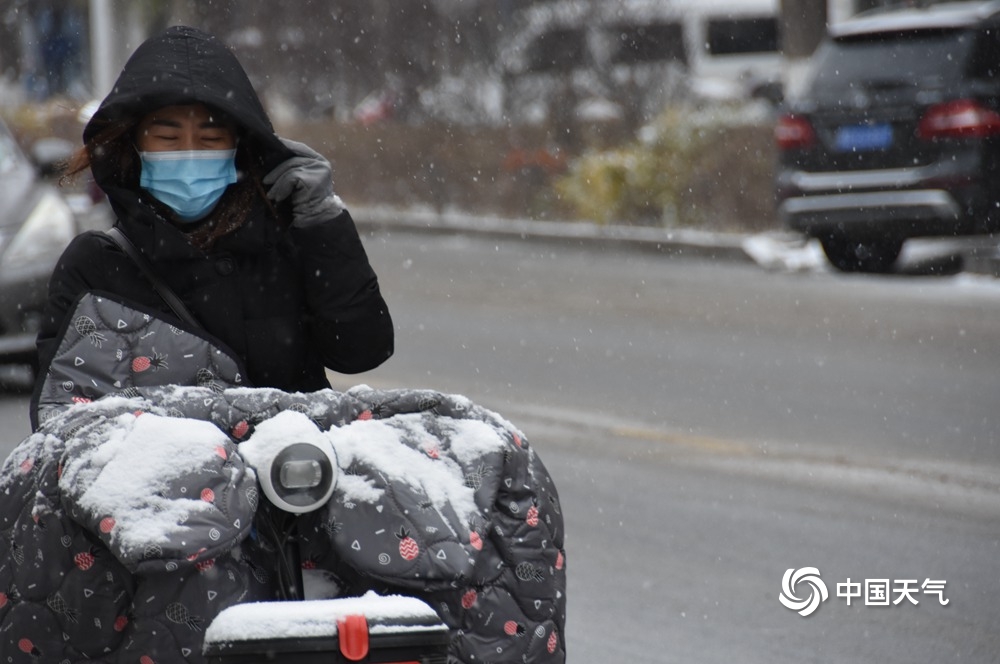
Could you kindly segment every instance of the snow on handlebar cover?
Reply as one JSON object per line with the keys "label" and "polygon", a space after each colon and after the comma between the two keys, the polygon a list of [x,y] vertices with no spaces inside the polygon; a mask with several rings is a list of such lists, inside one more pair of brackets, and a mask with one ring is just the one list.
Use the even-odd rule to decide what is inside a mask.
{"label": "snow on handlebar cover", "polygon": [[296,418],[294,412],[277,416],[259,426],[253,437],[240,445],[240,454],[254,470],[265,496],[281,510],[292,513],[311,512],[324,506],[335,490],[339,473],[336,454],[330,440],[304,417]]}
{"label": "snow on handlebar cover", "polygon": [[451,655],[464,663],[498,657],[531,662],[565,662],[564,638],[566,574],[562,510],[552,478],[524,434],[499,415],[460,396],[421,390],[375,390],[362,386],[346,392],[287,393],[269,388],[140,387],[63,409],[14,450],[0,472],[0,489],[6,496],[0,508],[0,592],[0,652],[18,656],[36,652],[47,661],[120,655],[157,661],[199,661],[205,628],[223,609],[237,604],[275,599],[273,552],[261,546],[252,526],[259,501],[259,486],[250,459],[273,444],[307,441],[328,443],[339,476],[322,508],[296,516],[303,568],[324,576],[341,595],[398,594],[424,600],[452,630]]}

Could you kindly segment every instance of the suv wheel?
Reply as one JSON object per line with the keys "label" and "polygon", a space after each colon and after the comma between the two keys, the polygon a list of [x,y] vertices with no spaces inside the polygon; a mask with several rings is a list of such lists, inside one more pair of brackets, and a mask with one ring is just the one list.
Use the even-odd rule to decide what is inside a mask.
{"label": "suv wheel", "polygon": [[837,269],[844,272],[863,272],[882,273],[890,271],[902,249],[902,240],[894,239],[871,239],[861,240],[844,236],[836,235],[820,238],[821,245],[831,264]]}

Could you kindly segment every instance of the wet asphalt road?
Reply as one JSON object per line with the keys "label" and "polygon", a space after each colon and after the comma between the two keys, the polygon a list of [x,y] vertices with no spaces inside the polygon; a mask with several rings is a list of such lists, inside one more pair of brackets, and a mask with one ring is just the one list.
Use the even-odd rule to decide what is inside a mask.
{"label": "wet asphalt road", "polygon": [[[959,275],[943,278],[767,272],[753,265],[502,239],[427,236],[393,232],[365,238],[398,327],[397,354],[382,368],[361,376],[335,377],[336,386],[425,387],[464,394],[506,416],[526,432],[554,476],[566,511],[569,588],[569,662],[994,662],[1000,645],[1000,407],[1000,288],[994,280]],[[777,601],[786,568],[816,567],[829,594],[815,614],[803,618]],[[0,419],[8,448],[26,431],[25,396],[0,398]],[[851,583],[889,582],[889,607],[837,595]],[[943,580],[945,605],[919,585]],[[813,588],[802,582],[789,591],[805,599]]]}

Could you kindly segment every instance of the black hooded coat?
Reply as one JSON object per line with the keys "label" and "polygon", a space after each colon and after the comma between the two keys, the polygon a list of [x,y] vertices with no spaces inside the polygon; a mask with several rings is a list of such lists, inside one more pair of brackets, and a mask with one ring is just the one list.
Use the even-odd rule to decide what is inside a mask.
{"label": "black hooded coat", "polygon": [[[138,187],[137,172],[123,173],[121,154],[92,154],[91,168],[97,184],[104,190],[117,217],[117,223],[210,334],[245,364],[249,385],[305,392],[328,388],[324,367],[350,374],[370,370],[385,361],[393,352],[393,325],[374,273],[348,211],[307,228],[292,227],[289,206],[270,207],[261,194],[255,197],[250,216],[242,226],[217,240],[207,253],[193,245],[182,231],[165,219],[165,211]],[[83,131],[86,142],[117,122],[133,123],[149,112],[168,105],[201,103],[228,116],[238,127],[237,165],[263,175],[294,154],[278,139],[253,87],[235,55],[220,40],[190,27],[174,27],[142,44],[129,59],[114,87]],[[50,280],[48,308],[37,341],[42,380],[77,298],[86,291],[105,292],[169,315],[169,310],[134,263],[102,232],[86,232],[77,237],[65,251]]]}

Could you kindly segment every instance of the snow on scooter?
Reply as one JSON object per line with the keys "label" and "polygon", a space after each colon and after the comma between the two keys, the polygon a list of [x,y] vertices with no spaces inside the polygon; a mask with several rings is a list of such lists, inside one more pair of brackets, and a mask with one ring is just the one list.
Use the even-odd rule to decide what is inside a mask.
{"label": "snow on scooter", "polygon": [[[379,635],[396,630],[426,634],[428,642],[407,645],[407,658],[433,657],[435,639],[447,633],[449,662],[499,661],[560,664],[565,661],[566,574],[562,509],[552,478],[524,434],[498,414],[459,396],[417,389],[381,390],[360,386],[346,392],[293,393],[242,386],[240,366],[205,339],[101,294],[81,298],[36,398],[40,429],[14,449],[0,471],[0,658],[9,664],[76,661],[204,664],[207,657],[231,657],[263,645],[285,655],[305,642],[335,653],[360,653],[354,638],[367,632],[369,659],[388,648]],[[269,622],[250,615],[279,600],[271,616],[276,640],[245,638],[264,634],[264,627],[233,629],[231,621]],[[317,598],[343,602],[316,605]],[[327,631],[312,632],[317,620]],[[299,512],[307,502],[319,508]]]}
{"label": "snow on scooter", "polygon": [[328,664],[334,662],[366,662],[420,664],[446,664],[450,632],[432,608],[417,598],[402,596],[381,596],[371,592],[361,597],[309,601],[302,572],[296,515],[312,512],[323,507],[333,494],[339,474],[336,455],[330,441],[321,438],[302,442],[248,441],[239,450],[257,475],[268,504],[257,507],[257,534],[278,552],[279,591],[285,601],[238,604],[222,611],[206,629],[204,651],[208,664],[252,664],[278,660],[290,664]]}

